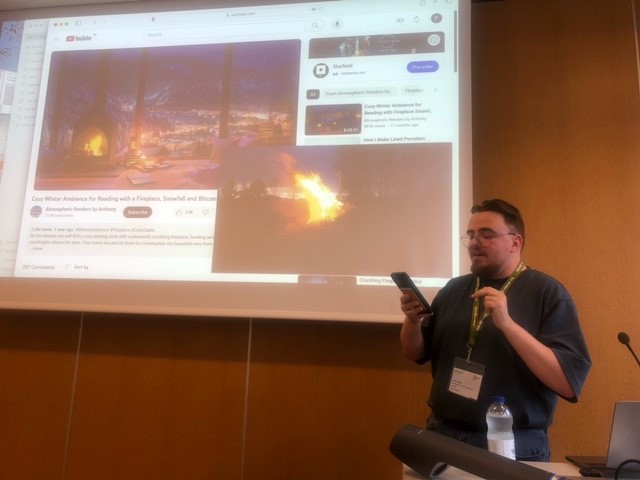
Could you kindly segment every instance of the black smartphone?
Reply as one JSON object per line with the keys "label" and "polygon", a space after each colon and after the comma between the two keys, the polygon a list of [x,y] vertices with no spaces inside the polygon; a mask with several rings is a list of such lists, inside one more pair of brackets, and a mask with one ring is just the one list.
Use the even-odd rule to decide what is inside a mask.
{"label": "black smartphone", "polygon": [[389,275],[401,291],[405,294],[412,296],[414,300],[418,301],[422,306],[425,313],[429,314],[433,313],[431,307],[428,301],[424,297],[411,278],[406,272],[394,272]]}

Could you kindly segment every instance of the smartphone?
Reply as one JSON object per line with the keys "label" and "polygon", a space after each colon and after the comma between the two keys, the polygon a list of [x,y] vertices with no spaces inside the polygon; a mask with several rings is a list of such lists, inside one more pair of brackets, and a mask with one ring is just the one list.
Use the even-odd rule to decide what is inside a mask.
{"label": "smartphone", "polygon": [[389,275],[403,293],[412,296],[414,300],[418,301],[422,306],[425,313],[429,314],[433,313],[431,307],[428,301],[424,297],[411,278],[406,272],[394,272]]}

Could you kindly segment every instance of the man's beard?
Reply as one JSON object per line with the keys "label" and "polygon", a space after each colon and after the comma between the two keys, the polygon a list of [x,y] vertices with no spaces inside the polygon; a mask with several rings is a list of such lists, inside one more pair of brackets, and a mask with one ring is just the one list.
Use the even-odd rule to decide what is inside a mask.
{"label": "man's beard", "polygon": [[484,265],[477,264],[472,261],[471,263],[470,270],[472,273],[481,278],[485,278],[490,279],[497,278],[500,274],[500,267],[495,265],[491,265],[483,264]]}

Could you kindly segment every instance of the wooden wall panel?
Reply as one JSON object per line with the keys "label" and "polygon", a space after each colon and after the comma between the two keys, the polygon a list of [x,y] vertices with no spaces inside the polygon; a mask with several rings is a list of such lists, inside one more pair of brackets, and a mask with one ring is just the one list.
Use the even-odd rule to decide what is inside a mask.
{"label": "wooden wall panel", "polygon": [[247,365],[248,320],[215,321],[184,318],[153,318],[105,315],[91,315],[85,320],[74,407],[71,422],[67,475],[68,479],[212,478],[234,480],[240,478],[243,442],[244,405]]}
{"label": "wooden wall panel", "polygon": [[387,451],[391,438],[401,425],[408,423],[424,425],[426,417],[425,404],[429,379],[424,370],[403,359],[399,350],[399,325],[376,325],[290,322],[292,323],[255,322],[249,391],[245,480],[270,480],[302,478],[309,480],[368,478],[373,479],[400,479],[401,463]]}
{"label": "wooden wall panel", "polygon": [[0,463],[0,479],[34,479],[62,478],[68,419],[72,396],[75,356],[79,333],[80,314],[29,312],[0,310],[0,449],[3,453]]}
{"label": "wooden wall panel", "polygon": [[618,331],[627,331],[640,346],[638,278],[640,271],[640,255],[636,246],[640,225],[637,206],[640,202],[640,112],[632,3],[628,0],[616,0],[605,3],[589,0],[501,1],[474,6],[474,199],[505,197],[521,208],[528,228],[524,257],[528,265],[554,275],[568,287],[578,306],[594,365],[578,405],[561,402],[551,434],[554,459],[559,461],[568,453],[605,454],[613,405],[617,399],[640,399],[637,364],[616,338]]}

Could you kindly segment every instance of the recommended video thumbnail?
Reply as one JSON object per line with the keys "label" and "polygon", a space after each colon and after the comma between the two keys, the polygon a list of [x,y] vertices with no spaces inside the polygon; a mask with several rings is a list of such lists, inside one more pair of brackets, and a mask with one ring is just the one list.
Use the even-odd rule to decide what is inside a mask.
{"label": "recommended video thumbnail", "polygon": [[336,105],[319,105],[307,106],[306,110],[305,129],[305,135],[326,135],[357,134],[361,133],[362,123],[362,104],[338,104]]}

